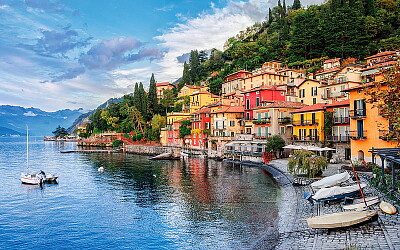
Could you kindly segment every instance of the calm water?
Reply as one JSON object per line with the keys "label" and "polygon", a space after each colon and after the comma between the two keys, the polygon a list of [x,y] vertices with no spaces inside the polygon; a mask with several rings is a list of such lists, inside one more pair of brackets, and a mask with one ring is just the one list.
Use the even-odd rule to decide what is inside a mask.
{"label": "calm water", "polygon": [[[58,144],[54,142],[45,142],[38,138],[30,138],[30,169],[59,173],[59,184],[47,184],[41,189],[36,186],[24,185],[20,183],[19,176],[26,166],[25,153],[25,138],[20,138],[0,138],[0,175],[2,180],[0,188],[0,249],[45,249],[77,249],[81,248],[102,249],[106,248],[165,249],[232,249],[249,248],[266,235],[266,231],[275,230],[278,214],[276,201],[280,190],[267,173],[257,167],[243,167],[220,162],[191,159],[185,162],[177,161],[148,161],[146,157],[127,154],[60,154],[59,149],[71,149],[75,147],[73,143]],[[104,172],[96,171],[101,165],[105,168]]]}

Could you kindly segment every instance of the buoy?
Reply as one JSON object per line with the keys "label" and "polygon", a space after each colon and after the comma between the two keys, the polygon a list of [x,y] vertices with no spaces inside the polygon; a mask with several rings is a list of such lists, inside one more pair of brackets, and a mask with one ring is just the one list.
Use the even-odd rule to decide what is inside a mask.
{"label": "buoy", "polygon": [[104,168],[103,167],[99,167],[98,170],[99,171],[104,171]]}

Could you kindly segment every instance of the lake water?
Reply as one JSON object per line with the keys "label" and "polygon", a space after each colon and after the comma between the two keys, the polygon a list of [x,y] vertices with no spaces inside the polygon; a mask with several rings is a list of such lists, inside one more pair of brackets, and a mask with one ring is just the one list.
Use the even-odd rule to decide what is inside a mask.
{"label": "lake water", "polygon": [[[60,174],[58,184],[46,184],[42,187],[21,184],[19,177],[26,167],[26,151],[25,138],[0,138],[0,174],[2,180],[0,188],[0,249],[78,249],[85,248],[94,249],[115,248],[152,249],[235,249],[251,248],[269,231],[276,232],[277,225],[279,188],[266,172],[257,167],[249,167],[201,159],[191,159],[184,161],[148,161],[148,157],[129,154],[84,154],[80,153],[60,154],[59,149],[74,149],[75,143],[44,142],[41,138],[30,138],[30,169]],[[102,166],[106,170],[102,172],[96,170]]]}

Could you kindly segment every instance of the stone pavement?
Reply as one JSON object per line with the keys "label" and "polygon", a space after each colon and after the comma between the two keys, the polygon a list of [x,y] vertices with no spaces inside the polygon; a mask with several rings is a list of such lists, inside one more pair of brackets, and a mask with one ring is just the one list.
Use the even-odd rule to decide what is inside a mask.
{"label": "stone pavement", "polygon": [[[274,243],[271,242],[271,237],[265,237],[265,240],[261,239],[259,243],[253,248],[258,249],[362,249],[400,249],[400,217],[399,213],[392,215],[385,214],[379,211],[379,220],[365,224],[344,229],[310,229],[305,221],[300,221],[300,219],[326,214],[343,211],[340,203],[327,204],[323,203],[316,203],[313,205],[308,201],[302,198],[304,193],[311,191],[309,186],[305,186],[295,187],[290,184],[281,186],[281,197],[279,205],[279,235],[274,235]],[[287,170],[287,161],[280,159],[270,162],[272,166],[291,177]],[[377,195],[382,199],[389,201],[379,192],[374,188],[370,186],[364,189],[365,196]],[[324,174],[326,176],[338,173],[340,165],[330,164]],[[374,207],[378,210],[380,208]]]}

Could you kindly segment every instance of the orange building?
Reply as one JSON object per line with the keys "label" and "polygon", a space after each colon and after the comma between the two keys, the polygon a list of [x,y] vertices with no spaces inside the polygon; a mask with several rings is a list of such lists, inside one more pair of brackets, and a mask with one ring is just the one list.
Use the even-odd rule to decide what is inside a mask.
{"label": "orange building", "polygon": [[174,89],[175,87],[174,85],[168,82],[164,82],[160,83],[156,83],[156,86],[157,98],[161,99],[163,96],[163,92],[168,89]]}

